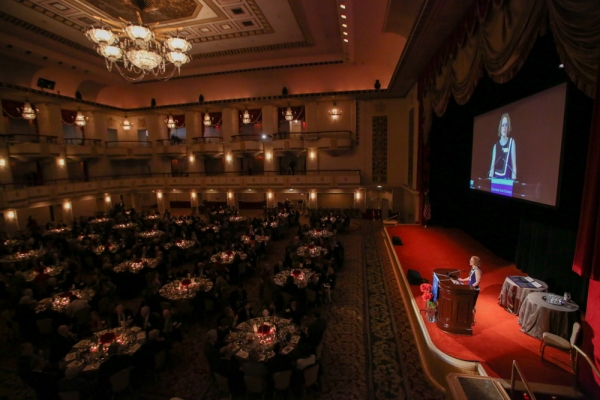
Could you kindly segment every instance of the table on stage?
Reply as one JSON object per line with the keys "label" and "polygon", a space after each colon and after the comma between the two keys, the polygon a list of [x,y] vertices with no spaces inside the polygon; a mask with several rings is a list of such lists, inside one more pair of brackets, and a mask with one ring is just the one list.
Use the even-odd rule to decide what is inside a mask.
{"label": "table on stage", "polygon": [[529,293],[536,292],[547,292],[548,286],[545,282],[535,279],[522,276],[508,276],[505,280],[498,298],[498,304],[514,315],[518,315],[521,305]]}
{"label": "table on stage", "polygon": [[544,297],[549,296],[549,293],[539,292],[533,292],[528,295],[523,302],[520,308],[518,322],[522,327],[521,331],[531,336],[541,339],[544,332],[549,332],[565,339],[569,341],[573,323],[579,320],[579,306],[570,300],[563,305],[551,304],[544,300]]}

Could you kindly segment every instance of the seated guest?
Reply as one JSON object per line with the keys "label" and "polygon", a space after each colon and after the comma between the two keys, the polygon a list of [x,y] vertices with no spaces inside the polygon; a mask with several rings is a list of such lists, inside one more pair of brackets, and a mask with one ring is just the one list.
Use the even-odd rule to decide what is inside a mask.
{"label": "seated guest", "polygon": [[151,330],[159,327],[160,324],[155,315],[150,312],[150,307],[145,306],[140,309],[139,314],[135,317],[134,321],[135,325],[141,328],[147,333]]}
{"label": "seated guest", "polygon": [[258,352],[254,349],[250,351],[247,361],[243,363],[242,368],[243,374],[247,376],[262,377],[266,382],[269,376],[269,372],[265,364],[260,362],[260,356]]}
{"label": "seated guest", "polygon": [[212,370],[213,373],[216,373],[228,379],[228,385],[230,393],[235,396],[243,395],[245,392],[245,385],[243,377],[243,373],[240,368],[238,363],[233,358],[231,348],[228,346],[224,346],[220,352],[220,358]]}
{"label": "seated guest", "polygon": [[305,312],[299,303],[296,299],[292,299],[287,309],[285,309],[285,318],[291,319],[298,325],[300,325],[304,316],[305,316]]}
{"label": "seated guest", "polygon": [[101,363],[98,369],[98,377],[97,382],[98,394],[97,398],[101,399],[110,398],[112,394],[111,391],[110,377],[120,371],[131,366],[133,361],[131,356],[123,354],[118,354],[110,356],[106,361]]}
{"label": "seated guest", "polygon": [[313,311],[313,315],[316,319],[308,326],[303,334],[303,340],[310,345],[313,351],[314,351],[319,344],[323,339],[324,334],[327,326],[327,321],[322,317],[318,311]]}
{"label": "seated guest", "polygon": [[96,389],[96,384],[93,380],[83,379],[79,377],[79,373],[80,369],[76,367],[70,367],[65,370],[65,378],[58,380],[58,388],[59,392],[75,392],[79,393],[79,398],[83,400],[90,399],[94,396]]}
{"label": "seated guest", "polygon": [[300,343],[297,348],[299,356],[295,363],[295,367],[297,371],[301,371],[310,366],[316,363],[316,358],[314,353],[309,345]]}
{"label": "seated guest", "polygon": [[211,372],[218,365],[220,358],[220,350],[217,346],[217,342],[218,336],[216,330],[212,329],[207,332],[206,339],[204,346],[204,354],[207,359]]}
{"label": "seated guest", "polygon": [[76,342],[77,340],[76,336],[70,332],[69,328],[65,325],[58,326],[57,332],[52,339],[50,346],[50,350],[49,359],[50,363],[56,364],[63,358],[64,358],[69,351]]}
{"label": "seated guest", "polygon": [[115,311],[111,317],[111,327],[115,328],[124,325],[130,325],[133,321],[133,316],[131,310],[127,309],[121,304],[120,304],[115,307]]}
{"label": "seated guest", "polygon": [[274,356],[268,359],[267,366],[270,375],[275,373],[293,369],[291,360],[288,355],[282,354],[282,351],[285,346],[278,342],[273,347]]}
{"label": "seated guest", "polygon": [[91,311],[90,314],[89,328],[89,332],[93,333],[98,332],[104,329],[105,329],[105,323],[100,317],[99,313],[96,311]]}
{"label": "seated guest", "polygon": [[166,341],[170,343],[175,342],[182,342],[182,334],[181,329],[182,325],[181,320],[168,309],[163,310],[161,321],[160,324],[161,332]]}
{"label": "seated guest", "polygon": [[157,329],[153,329],[148,334],[148,339],[134,355],[134,364],[137,369],[144,371],[150,371],[154,370],[155,364],[155,356],[159,354],[162,351],[168,350],[168,344],[160,335],[160,331]]}
{"label": "seated guest", "polygon": [[251,306],[250,302],[246,301],[241,309],[238,311],[237,316],[237,323],[239,324],[248,320],[254,318],[254,314],[251,308]]}

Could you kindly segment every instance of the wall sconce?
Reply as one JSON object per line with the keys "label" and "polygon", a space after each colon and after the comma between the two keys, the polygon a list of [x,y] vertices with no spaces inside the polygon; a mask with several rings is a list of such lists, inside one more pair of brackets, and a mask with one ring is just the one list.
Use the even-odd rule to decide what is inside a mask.
{"label": "wall sconce", "polygon": [[71,203],[69,202],[65,202],[63,206],[65,210],[70,210],[71,208]]}
{"label": "wall sconce", "polygon": [[232,192],[228,192],[228,198],[231,199],[233,198],[233,193]]}
{"label": "wall sconce", "polygon": [[339,119],[341,117],[342,111],[338,109],[336,104],[334,101],[333,106],[333,107],[329,112],[329,113],[331,117],[334,121]]}
{"label": "wall sconce", "polygon": [[125,115],[125,119],[122,121],[121,126],[123,130],[130,130],[133,125],[128,119],[127,115]]}
{"label": "wall sconce", "polygon": [[272,154],[271,152],[267,152],[266,154],[266,158],[267,160],[271,160],[272,158]]}
{"label": "wall sconce", "polygon": [[9,220],[13,220],[15,217],[15,212],[11,210],[7,212],[7,217]]}
{"label": "wall sconce", "polygon": [[111,203],[111,197],[109,195],[105,195],[105,202],[107,203]]}
{"label": "wall sconce", "polygon": [[192,155],[189,156],[189,161],[192,163],[194,163],[195,159],[196,158]]}
{"label": "wall sconce", "polygon": [[232,158],[230,154],[227,154],[226,156],[226,160],[227,162],[231,162]]}
{"label": "wall sconce", "polygon": [[310,154],[310,158],[314,160],[316,156],[315,152],[313,151],[311,151]]}
{"label": "wall sconce", "polygon": [[273,195],[273,193],[271,192],[269,192],[268,191],[267,196],[269,200],[272,199]]}
{"label": "wall sconce", "polygon": [[311,200],[314,200],[316,198],[316,194],[315,192],[311,192],[310,196]]}
{"label": "wall sconce", "polygon": [[63,158],[59,158],[58,161],[59,166],[64,167],[65,165],[65,159]]}
{"label": "wall sconce", "polygon": [[4,168],[6,165],[6,159],[2,158],[0,158],[0,167]]}
{"label": "wall sconce", "polygon": [[162,199],[163,195],[162,192],[157,192],[157,197],[158,199]]}
{"label": "wall sconce", "polygon": [[194,192],[191,193],[191,198],[195,200],[196,198],[196,193]]}
{"label": "wall sconce", "polygon": [[85,117],[83,113],[79,110],[78,110],[76,114],[75,120],[75,124],[80,127],[84,127],[86,125],[87,121],[87,117]]}
{"label": "wall sconce", "polygon": [[361,196],[361,193],[360,192],[356,192],[356,196],[355,194],[356,200],[360,200]]}

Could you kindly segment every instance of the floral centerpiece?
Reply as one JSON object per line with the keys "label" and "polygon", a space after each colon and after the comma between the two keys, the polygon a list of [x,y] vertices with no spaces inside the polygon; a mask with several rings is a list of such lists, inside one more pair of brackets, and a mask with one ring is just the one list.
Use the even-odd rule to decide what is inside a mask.
{"label": "floral centerpiece", "polygon": [[191,282],[191,279],[187,278],[186,278],[181,281],[181,286],[186,287],[191,286],[189,285],[193,282]]}
{"label": "floral centerpiece", "polygon": [[428,283],[423,283],[419,286],[422,293],[422,298],[426,303],[426,314],[428,322],[434,322],[435,320],[436,303],[433,300],[432,285]]}
{"label": "floral centerpiece", "polygon": [[116,339],[116,337],[115,333],[111,332],[109,332],[102,334],[99,338],[99,342],[104,345],[105,344],[109,344]]}

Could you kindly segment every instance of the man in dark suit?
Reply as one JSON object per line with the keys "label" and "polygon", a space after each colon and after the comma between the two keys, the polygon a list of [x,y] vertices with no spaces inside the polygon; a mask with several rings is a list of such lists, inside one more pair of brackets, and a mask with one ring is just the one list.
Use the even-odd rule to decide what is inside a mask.
{"label": "man in dark suit", "polygon": [[313,311],[313,315],[316,319],[306,328],[305,334],[303,334],[303,338],[310,346],[313,352],[322,340],[324,334],[327,327],[327,321],[322,317],[318,311]]}
{"label": "man in dark suit", "polygon": [[161,320],[159,326],[161,330],[162,335],[168,343],[172,344],[174,342],[182,342],[182,333],[181,331],[182,323],[180,319],[177,314],[173,314],[170,310],[166,309],[163,311]]}
{"label": "man in dark suit", "polygon": [[141,328],[147,333],[153,329],[159,329],[160,323],[155,315],[150,312],[150,307],[145,306],[140,309],[139,314],[135,317],[134,321],[135,325]]}
{"label": "man in dark suit", "polygon": [[280,343],[276,343],[273,348],[275,355],[267,360],[267,368],[271,376],[275,373],[293,369],[292,368],[292,362],[290,358],[286,355],[282,354],[282,350],[284,346]]}

